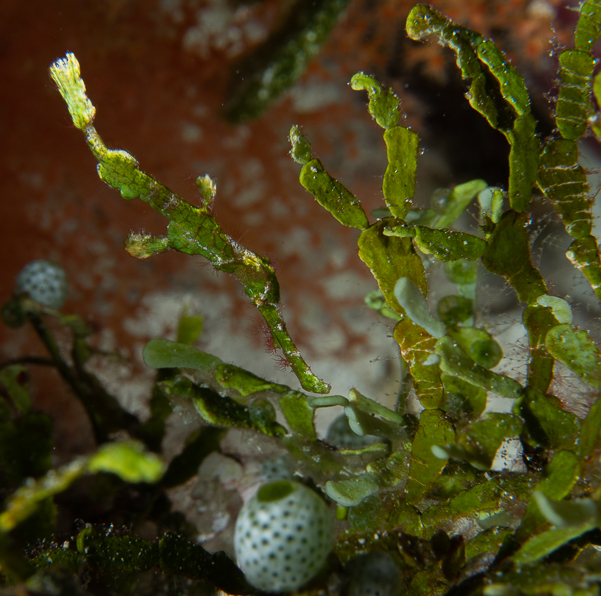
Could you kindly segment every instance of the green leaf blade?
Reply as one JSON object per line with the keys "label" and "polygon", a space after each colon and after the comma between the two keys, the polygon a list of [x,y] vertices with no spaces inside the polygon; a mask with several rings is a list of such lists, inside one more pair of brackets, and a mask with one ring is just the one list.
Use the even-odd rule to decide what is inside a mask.
{"label": "green leaf blade", "polygon": [[415,230],[416,234],[415,241],[419,249],[426,254],[432,254],[438,259],[445,262],[459,259],[476,260],[482,257],[486,249],[487,244],[485,240],[471,234],[444,229],[434,229],[423,226],[416,225]]}
{"label": "green leaf blade", "polygon": [[528,540],[520,550],[514,555],[513,560],[518,566],[534,563],[549,555],[565,544],[587,532],[595,528],[595,523],[588,523],[581,526],[564,528],[554,528],[535,536]]}
{"label": "green leaf blade", "polygon": [[304,188],[313,195],[317,202],[334,216],[338,221],[344,225],[364,230],[369,226],[369,221],[358,199],[343,185],[325,171],[320,160],[312,159],[303,166],[300,176],[300,181]]}
{"label": "green leaf blade", "polygon": [[[565,498],[570,492],[579,478],[581,471],[579,459],[573,451],[561,450],[556,452],[551,461],[545,468],[543,479],[533,488],[547,497],[557,500]],[[535,498],[531,497],[528,503],[527,508],[519,527],[516,531],[514,537],[518,544],[522,544],[535,535],[548,528],[548,522],[541,512]]]}
{"label": "green leaf blade", "polygon": [[576,239],[570,246],[566,254],[567,257],[576,268],[586,277],[597,297],[601,300],[601,268],[599,251],[597,241],[594,236],[590,235],[582,239]]}
{"label": "green leaf blade", "polygon": [[291,128],[289,135],[289,139],[291,144],[291,149],[289,153],[295,162],[304,165],[312,160],[312,153],[310,144],[300,131],[299,127],[296,125]]}
{"label": "green leaf blade", "polygon": [[340,505],[347,507],[353,507],[360,504],[366,498],[378,492],[379,487],[375,480],[375,474],[364,474],[349,480],[327,481],[325,488],[326,494]]}
{"label": "green leaf blade", "polygon": [[484,39],[477,46],[477,53],[478,57],[490,70],[493,75],[499,82],[502,96],[516,112],[518,116],[523,116],[530,113],[530,98],[523,79],[505,56],[494,44],[491,40]]}
{"label": "green leaf blade", "polygon": [[434,224],[437,229],[449,228],[465,210],[478,194],[488,186],[484,180],[480,179],[475,179],[464,183],[456,185],[452,190],[448,197],[446,197],[445,204]]}
{"label": "green leaf blade", "polygon": [[369,100],[369,110],[371,115],[378,124],[387,131],[395,127],[399,119],[400,112],[399,105],[399,99],[391,89],[386,90],[382,86],[375,78],[362,72],[354,74],[351,79],[350,84],[353,90],[363,90],[367,91]]}
{"label": "green leaf blade", "polygon": [[568,501],[562,501],[549,498],[541,492],[535,491],[533,495],[541,512],[551,524],[557,527],[569,527],[578,526],[597,521],[598,512],[598,508],[594,500],[589,498],[581,499],[575,499]]}
{"label": "green leaf blade", "polygon": [[564,364],[574,372],[584,381],[596,388],[601,388],[601,352],[585,330],[577,330],[569,324],[554,326],[546,335],[546,347],[550,354]]}
{"label": "green leaf blade", "polygon": [[209,370],[213,369],[222,363],[220,359],[204,352],[187,344],[161,338],[158,338],[148,341],[143,350],[143,358],[146,365],[152,368],[190,368],[198,370]]}
{"label": "green leaf blade", "polygon": [[190,314],[186,306],[178,322],[177,337],[177,342],[183,344],[191,346],[197,342],[201,335],[204,323],[204,317],[199,314]]}
{"label": "green leaf blade", "polygon": [[408,482],[405,489],[405,500],[410,504],[415,504],[419,502],[445,467],[446,462],[437,458],[432,452],[432,446],[451,443],[455,441],[455,432],[451,422],[442,411],[435,409],[429,409],[422,411],[418,428],[413,444]]}
{"label": "green leaf blade", "polygon": [[88,467],[91,472],[109,472],[117,475],[126,482],[137,483],[142,482],[153,483],[159,480],[164,470],[164,465],[162,461],[157,455],[145,452],[140,444],[132,442],[106,444],[90,459]]}
{"label": "green leaf blade", "polygon": [[435,351],[436,339],[422,327],[415,323],[406,315],[394,328],[394,337],[399,345],[403,359],[408,364],[410,373],[413,379],[413,385],[422,406],[426,408],[440,408],[444,402],[444,394],[441,376],[441,371],[438,365],[430,361]]}
{"label": "green leaf blade", "polygon": [[597,447],[598,449],[601,439],[601,400],[597,399],[595,403],[591,408],[582,424],[580,447],[580,455],[585,458],[590,456]]}
{"label": "green leaf blade", "polygon": [[575,45],[578,50],[589,52],[601,35],[601,6],[597,0],[588,0],[581,6],[580,15],[576,28],[575,37]]}
{"label": "green leaf blade", "polygon": [[364,263],[368,266],[376,280],[389,306],[401,314],[405,314],[394,294],[394,289],[398,279],[405,276],[424,293],[427,291],[427,286],[424,267],[412,244],[411,239],[385,235],[384,231],[387,225],[387,220],[380,220],[363,232],[358,240],[359,256]]}
{"label": "green leaf blade", "polygon": [[474,362],[459,346],[451,337],[447,335],[436,342],[436,353],[441,357],[440,369],[448,375],[456,377],[473,385],[494,392],[503,397],[517,399],[522,394],[523,388],[518,382],[504,375],[490,371]]}
{"label": "green leaf blade", "polygon": [[531,387],[527,387],[525,393],[515,404],[514,411],[520,414],[525,421],[530,435],[537,441],[547,448],[556,450],[561,449],[575,449],[580,439],[580,421],[574,414],[566,411],[557,404],[552,402],[543,394]]}
{"label": "green leaf blade", "polygon": [[412,201],[415,193],[417,160],[419,137],[415,132],[403,127],[396,126],[385,131],[384,138],[386,145],[388,163],[383,181],[383,192],[386,204],[393,216],[404,219],[412,205]]}
{"label": "green leaf blade", "polygon": [[527,306],[523,314],[523,323],[527,330],[530,348],[529,353],[527,385],[543,393],[546,393],[552,380],[554,362],[546,347],[545,341],[547,333],[558,322],[550,309],[541,305],[541,300],[544,300],[545,296],[538,298],[537,304]]}
{"label": "green leaf blade", "polygon": [[314,410],[309,404],[306,398],[303,394],[295,391],[291,391],[280,397],[279,402],[280,408],[292,430],[305,439],[313,441],[317,439],[313,422],[314,414]]}
{"label": "green leaf blade", "polygon": [[573,140],[563,139],[559,139],[546,143],[542,152],[537,182],[542,191],[551,201],[559,213],[568,233],[575,238],[582,239],[590,235],[592,227],[591,205],[588,197],[589,189],[586,174],[579,162],[579,152],[577,144]]}
{"label": "green leaf blade", "polygon": [[541,150],[539,140],[535,133],[536,129],[536,122],[530,113],[518,117],[515,121],[512,130],[503,131],[510,145],[509,162],[510,166],[509,185],[509,197],[511,208],[518,212],[524,212],[532,197],[533,186],[536,182]]}
{"label": "green leaf blade", "polygon": [[495,227],[489,239],[486,250],[482,258],[482,263],[489,271],[503,276],[516,291],[519,299],[529,304],[536,302],[537,298],[547,293],[547,288],[539,271],[531,263],[528,234],[525,228],[526,220],[525,216],[514,211],[507,211]]}
{"label": "green leaf blade", "polygon": [[593,57],[587,52],[576,50],[568,50],[561,53],[559,58],[560,68],[559,76],[560,80],[559,94],[556,106],[556,122],[562,137],[566,139],[577,140],[584,134],[588,126],[588,116],[591,111],[590,100],[594,62]]}

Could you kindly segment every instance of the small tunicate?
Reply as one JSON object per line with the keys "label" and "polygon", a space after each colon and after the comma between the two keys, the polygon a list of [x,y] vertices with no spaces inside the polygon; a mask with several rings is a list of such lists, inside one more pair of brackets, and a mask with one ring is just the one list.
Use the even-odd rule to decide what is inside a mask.
{"label": "small tunicate", "polygon": [[46,307],[57,310],[61,308],[66,299],[68,288],[66,275],[64,269],[58,265],[45,260],[36,260],[27,264],[19,273],[16,278],[17,291],[27,293],[31,299]]}
{"label": "small tunicate", "polygon": [[312,490],[299,483],[284,480],[263,485],[256,495],[243,506],[238,517],[235,528],[234,543],[237,561],[249,582],[258,589],[269,592],[296,591],[314,577],[324,565],[334,542],[334,518],[324,501]]}

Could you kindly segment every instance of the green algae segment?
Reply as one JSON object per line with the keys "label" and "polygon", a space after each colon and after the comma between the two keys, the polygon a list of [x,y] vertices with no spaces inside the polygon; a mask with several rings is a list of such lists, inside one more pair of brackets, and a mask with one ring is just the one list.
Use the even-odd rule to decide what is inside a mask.
{"label": "green algae segment", "polygon": [[538,183],[540,188],[553,203],[564,223],[569,234],[578,239],[586,238],[591,233],[592,223],[591,204],[588,196],[589,188],[584,170],[579,163],[578,145],[572,139],[556,139],[546,144],[543,150],[538,177]]}
{"label": "green algae segment", "polygon": [[556,107],[556,122],[561,135],[565,139],[579,139],[584,133],[588,126],[587,119],[591,110],[590,101],[594,63],[593,57],[587,52],[576,50],[569,50],[561,53],[559,58],[560,68],[560,89]]}
{"label": "green algae segment", "polygon": [[589,52],[594,44],[597,42],[601,35],[601,4],[596,0],[588,0],[581,5],[580,12],[580,16],[576,27],[575,36],[575,46],[577,50]]}
{"label": "green algae segment", "polygon": [[577,374],[583,380],[597,389],[601,388],[601,352],[585,330],[578,331],[569,324],[553,326],[546,335],[546,347],[550,354]]}
{"label": "green algae segment", "polygon": [[343,185],[324,170],[322,163],[319,159],[312,159],[303,166],[300,177],[300,182],[308,192],[314,195],[317,201],[335,217],[338,221],[344,225],[361,229],[367,228],[369,224],[367,216],[356,197]]}
{"label": "green algae segment", "polygon": [[413,441],[409,474],[404,497],[408,504],[418,504],[431,487],[442,471],[446,462],[437,457],[432,450],[433,446],[444,445],[454,442],[455,438],[454,426],[445,413],[437,409],[427,409],[421,414],[418,428]]}
{"label": "green algae segment", "polygon": [[295,125],[290,130],[289,138],[292,147],[289,153],[294,160],[303,166],[301,172],[299,180],[303,187],[314,196],[315,200],[325,209],[331,213],[341,224],[363,230],[369,226],[369,222],[359,200],[341,183],[330,175],[324,168],[320,160],[312,158],[312,153],[310,144],[300,131],[299,127]]}

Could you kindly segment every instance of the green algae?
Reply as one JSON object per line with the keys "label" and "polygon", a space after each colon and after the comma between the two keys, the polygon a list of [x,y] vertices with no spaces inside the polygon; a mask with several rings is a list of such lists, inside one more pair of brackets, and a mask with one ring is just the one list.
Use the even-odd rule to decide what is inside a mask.
{"label": "green algae", "polygon": [[[430,210],[414,207],[419,140],[417,133],[398,124],[401,114],[398,96],[371,76],[360,72],[351,79],[352,89],[367,92],[370,114],[384,131],[382,147],[387,159],[382,186],[383,205],[371,223],[358,197],[328,173],[297,126],[290,130],[291,156],[300,166],[300,182],[339,223],[358,229],[359,257],[372,273],[378,288],[365,301],[392,322],[406,373],[396,406],[385,406],[353,387],[346,396],[326,394],[330,387],[312,374],[287,332],[278,309],[279,287],[270,262],[235,243],[221,228],[211,211],[217,187],[209,175],[196,179],[200,208],[186,202],[141,170],[131,154],[106,148],[92,124],[95,114],[73,55],[54,64],[50,71],[99,165],[99,176],[127,199],[141,198],[169,220],[166,236],[129,235],[125,250],[142,259],[170,249],[204,256],[219,270],[232,273],[264,317],[274,341],[291,364],[304,391],[265,379],[194,347],[202,331],[202,317],[184,311],[179,321],[176,342],[156,337],[144,346],[144,363],[157,370],[147,422],[128,417],[110,394],[94,394],[99,382],[84,367],[92,352],[86,340],[90,332],[80,318],[61,315],[58,321],[73,333],[73,363],[64,359],[42,317],[55,316],[17,295],[2,312],[8,325],[32,324],[52,357],[44,362],[57,368],[85,407],[99,450],[52,470],[50,420],[32,409],[24,362],[0,367],[0,466],[10,494],[0,515],[0,568],[7,584],[50,578],[60,564],[75,576],[82,566],[116,593],[131,593],[136,578],[150,572],[204,583],[227,593],[252,593],[233,561],[223,553],[212,554],[183,537],[195,531],[172,511],[165,492],[190,480],[206,457],[222,449],[220,442],[231,427],[260,434],[298,460],[300,473],[338,505],[341,528],[333,551],[343,565],[361,553],[379,549],[393,556],[408,594],[597,594],[601,576],[580,554],[599,545],[598,451],[601,443],[601,356],[593,334],[575,327],[569,301],[554,295],[532,256],[528,208],[537,184],[573,239],[566,255],[601,297],[601,276],[587,181],[576,143],[594,123],[591,93],[598,93],[591,48],[601,32],[599,3],[591,0],[582,6],[573,49],[561,52],[555,137],[540,140],[524,80],[494,43],[420,4],[411,11],[406,25],[409,36],[417,41],[430,36],[453,50],[472,105],[510,144],[508,192],[477,179],[434,192]],[[87,523],[57,547],[55,498],[85,478],[134,490],[146,508],[130,511],[120,529]],[[505,357],[493,329],[481,324],[477,290],[479,266],[503,278],[522,304],[522,321],[528,335],[527,372],[518,375],[503,366]],[[280,71],[290,70],[261,95],[257,81],[234,111],[240,119],[256,115],[288,84],[316,48],[305,47],[302,59],[289,53],[305,34],[277,50]],[[342,406],[352,433],[377,436],[377,443],[340,450],[320,440],[315,425],[316,409]],[[169,415],[180,400],[192,402],[204,425],[190,433],[183,448],[166,467],[159,457]],[[588,400],[552,395],[557,363],[565,365],[594,391]],[[480,206],[480,228],[467,231],[452,228],[476,199]],[[454,287],[454,293],[433,292],[427,269],[438,264]],[[149,540],[127,527],[148,519],[170,529]],[[344,2],[318,2],[332,25]],[[512,401],[508,412],[489,410],[492,393]],[[111,440],[114,432],[126,433],[140,442]],[[571,410],[572,401],[586,402],[578,416]],[[512,460],[504,455],[508,445],[518,446]],[[415,395],[413,410],[406,410],[408,393]],[[314,585],[326,586],[327,569]]]}

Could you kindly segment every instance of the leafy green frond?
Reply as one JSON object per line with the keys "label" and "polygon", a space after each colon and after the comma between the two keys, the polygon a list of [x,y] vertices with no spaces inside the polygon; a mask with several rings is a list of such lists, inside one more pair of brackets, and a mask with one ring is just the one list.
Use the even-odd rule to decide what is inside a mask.
{"label": "leafy green frond", "polygon": [[492,43],[473,31],[457,25],[429,6],[419,4],[411,10],[407,20],[407,33],[411,39],[421,40],[429,36],[435,36],[441,44],[448,46],[455,52],[458,66],[465,80],[470,81],[467,96],[471,106],[486,118],[492,127],[504,133],[510,145],[510,158],[509,197],[512,208],[522,212],[530,201],[538,163],[539,143],[535,133],[536,123],[530,112],[530,100],[523,80],[505,56]]}
{"label": "leafy green frond", "polygon": [[[158,243],[159,252],[168,248],[189,254],[198,254],[209,260],[216,269],[233,274],[239,280],[252,303],[258,308],[270,328],[275,343],[281,348],[304,388],[317,393],[327,393],[330,387],[314,375],[302,357],[289,334],[277,307],[280,296],[279,284],[269,260],[245,249],[224,232],[210,211],[210,203],[207,199],[207,191],[212,201],[214,189],[210,182],[202,182],[199,188],[205,199],[202,207],[196,207],[182,199],[139,168],[136,159],[125,151],[108,149],[92,125],[94,109],[85,92],[85,86],[80,76],[79,65],[74,55],[70,54],[66,59],[55,62],[51,69],[51,74],[66,102],[76,126],[85,132],[88,145],[99,161],[98,170],[100,178],[109,185],[119,190],[124,199],[140,198],[169,220],[167,237]],[[157,241],[153,238],[136,237],[134,252],[144,258],[157,252]]]}

